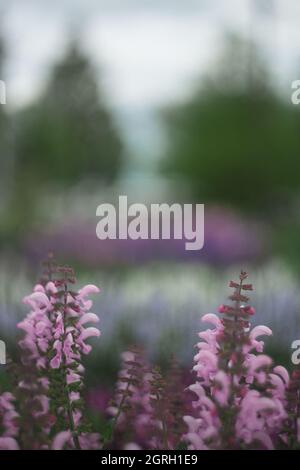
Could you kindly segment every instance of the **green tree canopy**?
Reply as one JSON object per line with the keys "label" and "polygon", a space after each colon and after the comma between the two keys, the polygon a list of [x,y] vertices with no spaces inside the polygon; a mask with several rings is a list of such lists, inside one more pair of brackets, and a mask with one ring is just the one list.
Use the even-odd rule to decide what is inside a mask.
{"label": "green tree canopy", "polygon": [[184,103],[170,108],[164,112],[168,141],[167,154],[163,164],[167,174],[173,175],[186,184],[194,198],[200,202],[212,201],[230,205],[247,210],[266,210],[288,200],[300,191],[300,115],[297,107],[292,105],[288,98],[284,101],[274,90],[266,64],[253,44],[231,36],[227,41],[224,53],[219,59],[210,76],[205,78]]}
{"label": "green tree canopy", "polygon": [[[11,147],[12,137],[11,139],[10,123],[8,114],[6,111],[7,109],[5,104],[0,104],[0,163],[1,167],[0,176],[0,209],[3,206],[8,189],[8,177],[11,173],[12,163]],[[0,35],[0,80],[5,82],[4,64],[5,54],[5,45],[3,40]]]}
{"label": "green tree canopy", "polygon": [[16,157],[17,180],[29,181],[37,185],[50,182],[51,183],[73,184],[86,177],[91,177],[102,181],[109,182],[117,176],[121,166],[122,146],[112,117],[105,103],[104,97],[98,87],[98,78],[94,69],[87,58],[81,51],[74,40],[69,46],[64,57],[53,69],[45,90],[37,101],[20,112],[17,119]]}
{"label": "green tree canopy", "polygon": [[[3,144],[3,140],[6,130],[7,121],[5,111],[4,105],[0,103],[0,152],[1,164],[3,164],[3,159],[5,158],[4,153]],[[4,47],[3,42],[1,36],[0,38],[0,80],[4,80],[3,60],[4,58]]]}

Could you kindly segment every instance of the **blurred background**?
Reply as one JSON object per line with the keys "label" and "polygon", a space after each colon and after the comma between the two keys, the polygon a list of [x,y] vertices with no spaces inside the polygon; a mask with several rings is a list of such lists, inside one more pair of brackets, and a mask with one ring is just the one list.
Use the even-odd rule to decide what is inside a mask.
{"label": "blurred background", "polygon": [[[53,0],[0,0],[0,78],[7,83],[7,104],[0,107],[0,335],[13,350],[16,339],[16,322],[27,312],[21,302],[39,276],[41,262],[52,250],[57,260],[76,266],[79,286],[86,282],[101,285],[102,293],[95,302],[94,311],[101,316],[102,336],[88,368],[90,384],[109,386],[118,368],[119,352],[133,343],[142,343],[152,357],[162,363],[173,353],[189,368],[202,314],[215,310],[226,299],[228,280],[237,276],[241,268],[248,270],[256,289],[252,296],[257,312],[254,322],[266,324],[274,330],[274,337],[268,341],[268,349],[288,365],[292,340],[300,338],[300,107],[291,103],[291,82],[300,78],[300,3],[295,0]],[[99,241],[96,237],[96,207],[103,202],[115,202],[121,194],[127,195],[130,202],[192,202],[205,204],[205,246],[201,252],[185,252],[182,244],[166,241]]]}

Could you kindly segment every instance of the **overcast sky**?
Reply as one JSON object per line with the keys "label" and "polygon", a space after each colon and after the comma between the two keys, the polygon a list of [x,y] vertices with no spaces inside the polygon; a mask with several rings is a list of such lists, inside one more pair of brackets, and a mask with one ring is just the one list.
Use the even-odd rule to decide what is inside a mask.
{"label": "overcast sky", "polygon": [[300,54],[300,2],[296,0],[283,0],[271,2],[265,0],[255,1],[262,4],[276,4],[271,15],[261,15],[258,26],[250,0],[28,0],[1,0],[1,8],[4,18],[4,29],[9,48],[8,79],[10,102],[14,105],[21,105],[32,98],[38,91],[47,72],[49,63],[62,53],[67,32],[75,28],[81,32],[84,46],[97,65],[102,65],[107,91],[115,106],[148,106],[174,99],[185,91],[188,84],[197,72],[201,73],[213,57],[224,29],[234,29],[248,35],[254,22],[271,58],[273,54],[278,65],[281,61],[288,74]]}
{"label": "overcast sky", "polygon": [[50,64],[63,54],[67,33],[74,29],[80,32],[84,47],[98,67],[102,67],[104,85],[109,101],[116,109],[129,111],[135,109],[151,110],[157,106],[184,96],[195,76],[206,71],[222,41],[224,30],[234,30],[244,34],[255,33],[264,47],[277,75],[278,82],[282,81],[283,87],[288,87],[289,81],[295,79],[296,70],[300,70],[300,30],[299,26],[300,12],[300,0],[46,0],[0,0],[0,9],[3,19],[4,35],[7,41],[8,51],[7,75],[8,101],[11,106],[22,106],[32,99],[40,90],[47,75]]}

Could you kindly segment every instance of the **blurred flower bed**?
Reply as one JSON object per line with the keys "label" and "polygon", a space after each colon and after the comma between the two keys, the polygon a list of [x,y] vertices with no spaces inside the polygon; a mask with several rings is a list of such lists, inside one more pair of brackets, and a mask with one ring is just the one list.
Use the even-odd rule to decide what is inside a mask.
{"label": "blurred flower bed", "polygon": [[[248,282],[248,274],[242,270],[237,280],[228,282],[232,290],[227,302],[214,309],[220,314],[207,313],[200,318],[206,326],[199,329],[192,373],[187,373],[191,357],[183,368],[177,341],[173,338],[173,354],[166,341],[168,357],[165,367],[154,365],[160,358],[154,352],[160,339],[153,346],[148,335],[157,340],[151,323],[147,333],[139,331],[138,325],[142,321],[148,325],[149,310],[134,318],[126,317],[134,327],[130,335],[144,347],[131,347],[117,352],[121,359],[112,392],[101,379],[110,375],[109,362],[101,362],[100,348],[93,359],[97,364],[96,387],[86,378],[86,369],[94,370],[92,362],[86,363],[84,357],[92,352],[91,338],[97,338],[102,334],[110,340],[109,324],[98,329],[99,316],[90,310],[99,311],[104,306],[91,300],[101,290],[95,285],[90,283],[78,287],[74,270],[71,266],[57,264],[51,255],[44,263],[40,280],[23,299],[25,310],[16,326],[22,333],[15,343],[18,352],[14,359],[9,357],[5,373],[6,382],[0,380],[0,450],[39,449],[123,449],[128,450],[151,449],[161,450],[176,449],[204,450],[215,449],[299,449],[300,416],[299,409],[300,369],[294,361],[290,373],[265,347],[265,341],[259,338],[271,336],[275,332],[260,322],[267,318],[263,315],[258,318],[259,325],[255,326],[256,308],[249,303],[254,286]],[[176,271],[166,281],[167,273],[159,273],[174,302],[183,298],[174,295],[177,283],[183,284],[184,272]],[[194,280],[211,281],[209,275],[216,279],[214,286],[214,300],[224,292],[213,269],[205,276],[203,272],[193,272]],[[143,296],[152,292],[146,275],[140,284],[132,277],[126,287],[130,296],[131,281],[141,289],[139,299],[143,307]],[[255,279],[261,282],[261,292],[272,293],[259,272]],[[174,320],[181,335],[184,331],[178,315]],[[156,329],[164,327],[161,314],[157,319]],[[280,266],[273,265],[269,268],[279,272]],[[189,328],[195,333],[196,322]],[[270,271],[263,274],[270,280]],[[285,314],[284,321],[292,326]],[[283,286],[281,271],[280,290]],[[180,317],[186,318],[183,309]],[[202,281],[202,289],[208,286]],[[183,346],[190,347],[188,340]],[[151,274],[159,272],[156,267]]]}
{"label": "blurred flower bed", "polygon": [[155,260],[199,261],[215,265],[224,266],[236,263],[241,263],[250,261],[255,262],[267,257],[268,253],[265,245],[266,227],[254,220],[240,216],[232,210],[216,206],[205,211],[205,246],[203,250],[185,251],[185,240],[109,240],[99,241],[95,235],[95,220],[89,221],[83,221],[79,220],[66,222],[56,223],[54,228],[49,228],[41,232],[33,233],[26,239],[24,249],[29,259],[40,260],[50,248],[59,257],[71,259],[80,264],[95,268],[104,265],[139,264]]}
{"label": "blurred flower bed", "polygon": [[[98,353],[94,355],[95,367],[101,372],[101,363],[110,360],[114,371],[117,366],[119,352],[132,343],[144,344],[150,355],[162,360],[174,352],[185,363],[191,359],[193,347],[196,341],[194,326],[199,324],[202,315],[208,311],[215,312],[218,305],[216,291],[220,299],[226,299],[226,279],[237,270],[236,266],[222,270],[200,264],[170,263],[153,263],[146,266],[137,266],[133,269],[99,270],[93,273],[94,282],[102,288],[102,294],[95,302],[95,311],[101,313],[101,328],[104,333]],[[279,261],[270,261],[266,266],[251,269],[256,288],[255,297],[253,303],[258,312],[253,321],[258,323],[271,324],[276,342],[270,338],[268,344],[280,351],[290,352],[290,346],[300,329],[299,307],[300,297],[297,278]],[[1,300],[0,328],[2,336],[14,342],[16,324],[24,314],[24,307],[21,303],[21,299],[28,290],[30,275],[27,267],[19,270],[7,269],[3,264],[0,272]],[[83,272],[78,276],[82,285],[88,281],[88,275]]]}

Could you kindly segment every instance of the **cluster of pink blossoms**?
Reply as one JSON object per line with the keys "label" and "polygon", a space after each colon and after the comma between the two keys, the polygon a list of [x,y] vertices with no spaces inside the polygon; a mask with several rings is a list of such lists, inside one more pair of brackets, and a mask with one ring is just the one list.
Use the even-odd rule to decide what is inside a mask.
{"label": "cluster of pink blossoms", "polygon": [[21,367],[14,369],[15,385],[14,395],[8,392],[0,394],[0,449],[81,449],[120,448],[129,450],[148,449],[166,450],[188,448],[192,450],[221,449],[300,449],[300,368],[295,368],[290,375],[284,367],[274,365],[272,359],[264,353],[264,343],[260,336],[270,336],[273,332],[266,326],[251,327],[250,320],[255,313],[254,308],[248,305],[248,291],[252,291],[252,285],[244,283],[248,275],[242,271],[238,282],[230,281],[230,287],[234,289],[230,305],[220,305],[219,316],[209,313],[201,319],[213,327],[201,332],[193,369],[195,381],[185,392],[185,379],[174,361],[163,377],[159,368],[152,368],[137,349],[123,353],[121,370],[119,374],[114,400],[108,410],[110,419],[101,436],[93,432],[84,412],[83,387],[84,370],[83,359],[92,349],[87,339],[101,335],[99,329],[94,326],[98,321],[98,316],[91,312],[92,302],[88,297],[100,291],[95,285],[87,285],[77,292],[70,287],[76,282],[73,270],[68,267],[60,267],[49,261],[47,265],[46,278],[34,287],[33,292],[24,298],[25,304],[30,307],[30,312],[17,326],[24,332],[19,344],[21,351]]}
{"label": "cluster of pink blossoms", "polygon": [[255,313],[253,308],[244,304],[249,300],[244,291],[251,290],[253,286],[244,284],[247,274],[242,272],[239,283],[231,282],[230,286],[236,290],[230,298],[233,302],[232,306],[222,305],[218,311],[224,315],[223,320],[214,314],[207,314],[201,320],[212,324],[214,328],[198,333],[201,340],[197,345],[198,351],[194,358],[195,364],[194,369],[198,380],[188,388],[196,395],[193,405],[194,412],[184,418],[189,429],[184,438],[192,449],[222,449],[255,448],[272,449],[286,440],[284,427],[288,417],[286,410],[286,390],[289,383],[289,374],[283,366],[274,367],[271,358],[263,353],[264,342],[258,339],[264,335],[272,335],[271,330],[265,326],[256,326],[251,330],[249,318]]}
{"label": "cluster of pink blossoms", "polygon": [[[71,364],[75,360],[81,360],[81,354],[88,354],[91,350],[91,346],[85,343],[86,338],[100,335],[100,331],[94,327],[84,327],[88,323],[96,323],[100,320],[97,315],[89,311],[92,306],[92,301],[85,298],[89,295],[100,291],[95,285],[88,285],[84,287],[76,294],[67,293],[66,300],[66,308],[62,311],[59,299],[59,290],[55,282],[51,281],[44,286],[38,283],[34,288],[33,293],[23,299],[23,302],[31,308],[30,312],[23,321],[18,324],[18,327],[25,331],[25,337],[19,343],[20,347],[28,353],[23,358],[24,363],[33,362],[38,369],[47,369],[49,361],[46,354],[52,347],[56,353],[50,361],[50,368],[57,369],[61,366],[64,357],[67,365]],[[68,381],[71,382],[78,378],[70,369],[68,372]],[[66,326],[66,320],[64,316],[74,320],[72,326]]]}
{"label": "cluster of pink blossoms", "polygon": [[167,377],[163,377],[159,368],[151,368],[140,351],[133,349],[122,354],[122,365],[116,387],[115,398],[107,411],[113,418],[112,423],[114,432],[113,445],[126,450],[151,449],[163,450],[176,448],[182,438],[183,418],[183,393],[184,389],[180,372],[175,361],[171,363]]}
{"label": "cluster of pink blossoms", "polygon": [[16,438],[19,432],[18,419],[19,415],[16,411],[14,403],[14,396],[9,392],[5,392],[0,395],[0,428],[2,431],[0,438],[0,450],[18,450],[19,448]]}
{"label": "cluster of pink blossoms", "polygon": [[98,293],[99,289],[93,285],[88,285],[74,293],[69,287],[69,283],[75,283],[74,274],[71,268],[63,267],[56,270],[62,277],[55,280],[52,279],[43,284],[37,284],[32,293],[24,298],[24,303],[29,306],[31,310],[23,321],[17,326],[24,331],[25,335],[19,344],[23,352],[22,361],[24,366],[37,371],[34,382],[31,374],[27,375],[29,380],[23,379],[17,384],[20,389],[29,390],[34,397],[35,406],[32,412],[34,417],[38,419],[45,417],[44,424],[44,434],[52,437],[51,442],[44,443],[43,448],[100,448],[99,435],[88,432],[84,429],[81,392],[82,392],[84,368],[82,364],[82,356],[90,353],[92,346],[86,343],[87,339],[100,335],[99,329],[93,326],[86,326],[91,323],[96,324],[99,320],[96,314],[90,312],[92,301],[88,299],[88,295]]}
{"label": "cluster of pink blossoms", "polygon": [[113,418],[113,423],[115,430],[114,438],[118,440],[119,445],[126,450],[138,450],[150,446],[149,439],[149,435],[150,427],[154,425],[152,415],[151,397],[150,388],[150,382],[152,375],[148,370],[147,366],[139,351],[134,350],[122,352],[122,365],[116,387],[116,392],[114,401],[109,407],[107,411]]}

